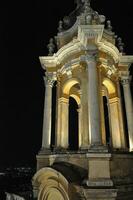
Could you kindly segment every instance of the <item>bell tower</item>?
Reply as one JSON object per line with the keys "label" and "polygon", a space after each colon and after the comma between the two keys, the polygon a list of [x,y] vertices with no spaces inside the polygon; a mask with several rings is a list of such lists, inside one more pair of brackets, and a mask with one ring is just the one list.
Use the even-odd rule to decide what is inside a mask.
{"label": "bell tower", "polygon": [[[37,171],[33,179],[34,196],[39,200],[61,200],[82,199],[91,200],[102,199],[112,200],[125,198],[129,200],[133,198],[133,188],[132,184],[133,176],[133,115],[133,104],[130,87],[129,67],[133,62],[133,56],[126,55],[124,51],[122,39],[117,37],[112,30],[111,22],[104,16],[99,14],[91,8],[89,0],[78,0],[76,9],[68,16],[64,17],[63,21],[59,21],[58,34],[53,40],[51,37],[48,47],[49,55],[40,57],[40,62],[42,67],[45,71],[44,81],[45,85],[45,95],[42,138],[42,146],[40,151],[37,156]],[[70,117],[70,113],[72,108],[71,99],[75,100],[77,117]],[[56,87],[56,105],[52,105],[52,88],[55,83]],[[124,116],[121,90],[123,90],[126,116]],[[52,110],[54,106],[56,108],[55,121],[52,120]],[[52,127],[55,123],[55,133],[52,133]],[[55,45],[55,40],[58,50],[54,54]],[[129,130],[125,130],[125,119]],[[75,130],[69,126],[78,126]],[[128,194],[125,188],[128,188]]]}

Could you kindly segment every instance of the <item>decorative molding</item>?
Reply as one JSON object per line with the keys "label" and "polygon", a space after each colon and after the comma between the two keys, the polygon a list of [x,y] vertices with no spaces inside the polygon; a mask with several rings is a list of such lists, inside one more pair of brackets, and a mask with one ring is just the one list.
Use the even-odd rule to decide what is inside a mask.
{"label": "decorative molding", "polygon": [[133,55],[121,55],[120,57],[119,66],[127,66],[128,68],[128,70],[133,62]]}
{"label": "decorative molding", "polygon": [[132,77],[130,76],[121,76],[121,81],[122,85],[127,85],[128,84],[129,85],[131,81]]}
{"label": "decorative molding", "polygon": [[133,61],[133,56],[126,56],[121,54],[115,45],[102,38],[103,35],[104,25],[79,25],[78,30],[78,38],[75,38],[70,42],[59,49],[57,53],[56,52],[53,56],[49,56],[39,57],[40,59],[41,64],[44,69],[48,71],[55,71],[60,68],[64,65],[62,64],[76,56],[74,55],[84,54],[85,51],[92,50],[94,46],[98,48],[98,50],[105,52],[109,56],[114,60],[114,64],[117,64],[127,66],[129,67]]}
{"label": "decorative molding", "polygon": [[78,39],[85,48],[88,48],[86,47],[90,44],[88,44],[88,40],[95,40],[95,42],[96,44],[101,41],[103,34],[104,29],[104,25],[80,25],[78,29]]}
{"label": "decorative molding", "polygon": [[108,72],[106,72],[108,77],[110,78],[110,77],[118,72],[118,70],[114,64],[113,61],[108,60],[110,59],[99,58],[99,59],[101,63],[101,65],[99,66],[104,67],[104,69]]}
{"label": "decorative molding", "polygon": [[62,104],[69,104],[69,99],[64,97],[62,97],[58,99],[59,103]]}
{"label": "decorative molding", "polygon": [[117,63],[118,63],[120,59],[120,55],[119,51],[115,45],[110,42],[107,41],[103,39],[98,43],[98,49],[106,53],[112,57],[116,64]]}

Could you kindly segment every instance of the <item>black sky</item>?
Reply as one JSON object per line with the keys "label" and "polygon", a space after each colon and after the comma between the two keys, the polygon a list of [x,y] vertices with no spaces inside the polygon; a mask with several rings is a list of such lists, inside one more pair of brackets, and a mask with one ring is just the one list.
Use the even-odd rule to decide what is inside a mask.
{"label": "black sky", "polygon": [[[46,48],[49,38],[55,36],[57,32],[58,21],[71,12],[75,7],[74,0],[58,0],[54,1],[38,0],[31,2],[24,0],[20,1],[1,4],[0,37],[1,50],[0,79],[0,165],[3,166],[28,164],[30,165],[35,164],[35,156],[41,145],[41,135],[42,125],[44,93],[44,84],[42,76],[43,73],[38,58],[41,55],[47,55],[47,48]],[[109,1],[105,0],[92,0],[92,7],[101,14],[103,14],[112,21],[113,29],[118,36],[122,37],[125,44],[125,49],[127,54],[133,54],[133,1],[129,0],[113,0]]]}

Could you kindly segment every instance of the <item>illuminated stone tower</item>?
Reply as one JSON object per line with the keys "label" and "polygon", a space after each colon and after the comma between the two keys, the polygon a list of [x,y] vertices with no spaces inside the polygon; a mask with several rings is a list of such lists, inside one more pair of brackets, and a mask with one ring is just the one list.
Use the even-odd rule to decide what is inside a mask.
{"label": "illuminated stone tower", "polygon": [[[133,56],[128,56],[124,54],[122,38],[117,38],[112,30],[111,22],[106,20],[105,16],[100,15],[91,8],[89,0],[78,0],[76,10],[59,22],[58,34],[55,38],[58,51],[54,53],[55,44],[52,38],[48,46],[49,51],[49,55],[44,57],[40,57],[41,66],[45,71],[45,94],[44,113],[42,143],[42,147],[37,156],[37,171],[33,179],[34,197],[40,200],[77,200],[81,199],[88,200],[94,200],[98,199],[103,200],[127,199],[128,200],[133,199],[133,106],[130,88],[130,83],[129,68],[133,60]],[[73,98],[77,107],[77,117],[70,118],[71,109],[74,104],[70,105]],[[56,105],[52,105],[52,86],[56,86]],[[55,117],[53,119],[52,110],[56,107]],[[71,126],[77,127],[73,133]],[[55,124],[55,133],[52,132],[52,128]],[[125,129],[125,121],[127,121],[127,129]],[[125,107],[125,113],[123,107]]]}

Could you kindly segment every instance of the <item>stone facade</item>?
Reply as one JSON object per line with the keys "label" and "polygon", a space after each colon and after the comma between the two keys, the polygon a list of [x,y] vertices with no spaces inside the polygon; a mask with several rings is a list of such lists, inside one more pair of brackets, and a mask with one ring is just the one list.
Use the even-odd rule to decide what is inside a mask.
{"label": "stone facade", "polygon": [[[133,199],[133,142],[133,106],[130,88],[129,75],[129,67],[133,61],[133,56],[127,56],[123,51],[123,43],[119,38],[118,47],[116,45],[116,38],[112,30],[111,22],[107,20],[107,26],[105,26],[105,16],[100,15],[91,8],[89,0],[77,1],[78,11],[78,15],[75,17],[76,21],[69,27],[73,21],[70,14],[64,22],[60,21],[59,26],[59,32],[56,37],[58,52],[53,54],[55,46],[51,38],[49,47],[49,55],[45,57],[40,57],[41,66],[46,70],[45,77],[45,94],[44,113],[42,147],[37,156],[37,172],[33,178],[34,197],[40,200],[68,200],[75,199],[98,200]],[[70,149],[70,143],[73,143],[77,140],[70,141],[70,131],[69,127],[70,97],[74,99],[77,105],[78,119],[78,133],[75,132],[75,137],[78,137],[78,146],[74,149]],[[52,86],[56,81],[56,106],[55,127],[56,127],[54,144],[51,143],[52,109]],[[126,113],[126,117],[123,116],[123,108],[121,98],[121,91],[120,87],[121,83],[123,88]],[[127,119],[128,133],[125,133],[124,123],[124,119]],[[108,121],[105,120],[107,112]],[[68,27],[65,25],[69,22]]]}

